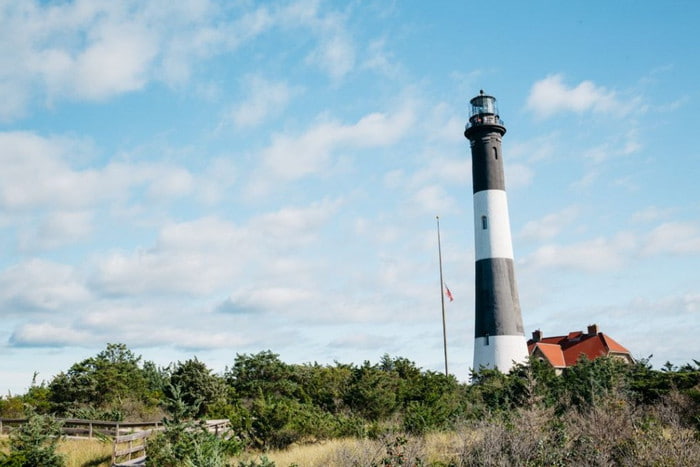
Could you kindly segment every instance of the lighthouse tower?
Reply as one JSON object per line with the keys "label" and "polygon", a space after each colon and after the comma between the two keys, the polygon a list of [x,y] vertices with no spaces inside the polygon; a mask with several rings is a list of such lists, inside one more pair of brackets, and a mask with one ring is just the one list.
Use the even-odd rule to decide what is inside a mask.
{"label": "lighthouse tower", "polygon": [[471,147],[474,202],[475,249],[475,337],[473,371],[477,371],[483,367],[508,372],[514,364],[525,361],[528,355],[514,270],[514,263],[501,148],[501,138],[507,131],[499,116],[495,98],[482,92],[471,100],[471,112],[464,134],[469,139]]}

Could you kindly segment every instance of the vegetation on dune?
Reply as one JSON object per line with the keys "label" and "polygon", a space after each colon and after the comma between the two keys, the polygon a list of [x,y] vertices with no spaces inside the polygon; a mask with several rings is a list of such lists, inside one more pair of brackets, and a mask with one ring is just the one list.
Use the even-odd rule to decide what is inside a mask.
{"label": "vegetation on dune", "polygon": [[31,466],[54,467],[61,467],[65,464],[63,457],[56,452],[57,445],[61,438],[61,426],[53,417],[30,413],[27,422],[11,432],[9,438],[9,453],[0,453],[0,465],[4,467],[27,467]]}
{"label": "vegetation on dune", "polygon": [[[365,447],[356,451],[343,444],[333,452],[326,451],[316,465],[588,465],[617,464],[700,465],[700,364],[654,369],[645,360],[629,365],[614,359],[583,360],[556,376],[552,368],[537,359],[515,368],[509,375],[487,369],[473,376],[472,384],[461,383],[452,376],[420,369],[410,360],[385,356],[377,364],[287,364],[271,351],[237,355],[230,367],[218,375],[196,358],[162,367],[143,360],[122,344],[109,344],[103,352],[72,366],[46,383],[33,384],[26,394],[0,398],[0,417],[22,417],[29,411],[45,415],[115,420],[166,420],[166,430],[151,443],[149,456],[164,465],[202,465],[204,457],[211,461],[206,465],[227,465],[234,453],[267,453],[271,458],[243,455],[238,465],[273,465],[274,450],[331,440],[354,439]],[[229,418],[235,436],[223,440],[209,436],[195,421],[204,418]],[[10,453],[2,455],[0,465],[22,465],[20,453],[43,446],[53,452],[47,438],[36,444],[13,444]],[[438,432],[450,434],[438,451],[425,441]]]}

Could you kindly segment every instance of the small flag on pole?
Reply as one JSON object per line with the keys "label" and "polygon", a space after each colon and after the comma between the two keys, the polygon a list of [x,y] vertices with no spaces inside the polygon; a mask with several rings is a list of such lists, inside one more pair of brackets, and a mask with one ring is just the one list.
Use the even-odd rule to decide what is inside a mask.
{"label": "small flag on pole", "polygon": [[454,299],[453,296],[449,288],[445,284],[445,293],[451,303]]}

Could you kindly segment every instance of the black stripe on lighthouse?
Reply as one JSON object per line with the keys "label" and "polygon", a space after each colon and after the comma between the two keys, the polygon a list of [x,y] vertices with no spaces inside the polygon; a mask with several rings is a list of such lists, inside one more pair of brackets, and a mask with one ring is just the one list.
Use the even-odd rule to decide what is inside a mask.
{"label": "black stripe on lighthouse", "polygon": [[518,293],[514,272],[513,258],[487,258],[476,261],[475,265],[476,279],[475,284],[476,312],[475,337],[503,335],[523,335],[524,332]]}
{"label": "black stripe on lighthouse", "polygon": [[494,131],[492,131],[471,141],[472,163],[473,193],[485,190],[495,189],[505,191],[505,185],[503,163],[500,155],[501,147],[501,138],[499,134]]}

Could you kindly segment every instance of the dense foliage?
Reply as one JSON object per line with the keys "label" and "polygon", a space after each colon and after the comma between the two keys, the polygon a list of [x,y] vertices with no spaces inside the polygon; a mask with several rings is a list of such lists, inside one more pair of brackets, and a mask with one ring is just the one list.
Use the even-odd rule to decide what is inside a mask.
{"label": "dense foliage", "polygon": [[[170,427],[155,444],[165,465],[178,459],[174,447],[180,446],[194,456],[203,449],[227,450],[243,447],[264,450],[306,442],[343,437],[378,439],[399,432],[412,437],[438,430],[476,430],[482,434],[467,447],[471,461],[459,460],[460,465],[479,464],[493,458],[497,464],[510,463],[559,464],[618,463],[625,457],[651,463],[674,463],[672,455],[699,456],[698,439],[700,432],[700,364],[653,369],[645,359],[632,365],[613,359],[582,360],[558,376],[548,364],[535,359],[507,374],[486,370],[472,376],[472,384],[461,383],[452,376],[420,369],[411,361],[386,355],[376,364],[287,364],[269,350],[255,354],[238,354],[223,374],[216,374],[196,358],[161,368],[150,362],[144,362],[123,344],[109,344],[104,351],[70,367],[47,383],[33,384],[25,395],[0,398],[0,417],[21,417],[27,409],[56,416],[129,420],[170,420]],[[236,435],[234,445],[213,445],[203,432],[181,428],[201,418],[228,418]]]}
{"label": "dense foliage", "polygon": [[61,425],[52,417],[31,413],[28,418],[28,422],[11,432],[9,439],[9,454],[0,453],[0,466],[5,467],[61,467],[65,464],[63,459],[56,451],[56,447],[61,437]]}
{"label": "dense foliage", "polygon": [[[197,421],[190,419],[191,416],[200,413],[203,399],[195,398],[192,406],[193,397],[190,389],[181,390],[179,386],[170,384],[166,404],[169,413],[169,417],[164,418],[165,429],[148,441],[147,448],[148,465],[163,467],[191,466],[222,467],[229,465],[228,459],[231,455],[238,454],[243,447],[238,437],[231,431],[218,435],[209,432],[203,420]],[[194,374],[199,374],[202,378],[202,382],[208,381],[211,376],[208,371],[203,371],[200,363],[196,359],[187,364],[178,366],[180,371],[184,368],[195,369]],[[175,374],[181,377],[183,372],[176,370]]]}

